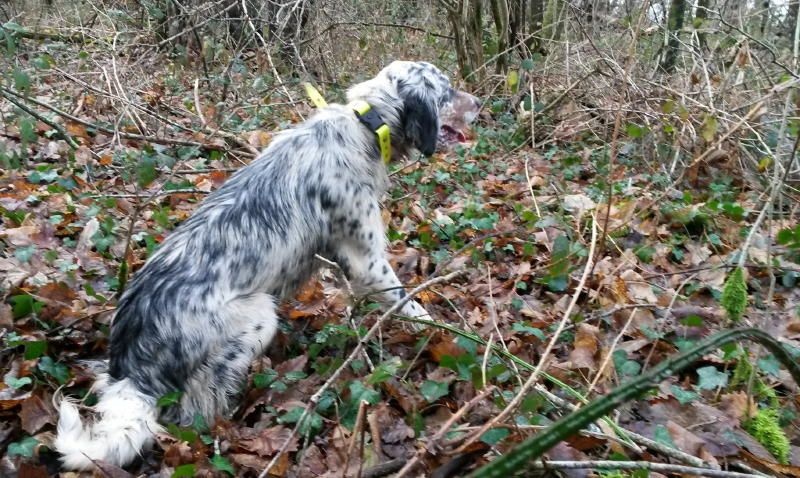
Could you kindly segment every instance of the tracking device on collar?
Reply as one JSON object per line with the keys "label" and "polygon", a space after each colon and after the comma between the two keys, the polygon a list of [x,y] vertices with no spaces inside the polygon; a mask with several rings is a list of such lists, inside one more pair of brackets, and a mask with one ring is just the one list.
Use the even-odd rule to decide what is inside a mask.
{"label": "tracking device on collar", "polygon": [[388,126],[382,119],[380,115],[365,101],[355,101],[349,105],[354,111],[360,122],[365,125],[376,134],[381,155],[384,162],[388,164],[391,158],[391,139],[390,130]]}
{"label": "tracking device on collar", "polygon": [[[347,105],[353,109],[360,122],[368,127],[376,135],[382,159],[387,165],[391,160],[391,136],[389,127],[382,119],[380,115],[365,101],[358,100]],[[317,108],[320,109],[328,106],[326,100],[312,84],[305,82],[304,86],[306,93]]]}

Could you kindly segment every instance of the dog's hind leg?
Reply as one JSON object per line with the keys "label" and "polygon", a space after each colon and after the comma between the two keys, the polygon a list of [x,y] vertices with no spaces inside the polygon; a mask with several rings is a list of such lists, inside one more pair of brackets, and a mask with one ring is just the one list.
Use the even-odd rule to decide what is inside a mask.
{"label": "dog's hind leg", "polygon": [[211,421],[215,416],[229,412],[230,399],[239,393],[252,361],[265,351],[277,329],[277,317],[273,297],[264,293],[254,293],[234,298],[225,305],[227,318],[226,322],[228,339],[208,356],[203,365],[190,379],[181,403],[183,412],[181,421],[185,423],[193,420],[196,413]]}

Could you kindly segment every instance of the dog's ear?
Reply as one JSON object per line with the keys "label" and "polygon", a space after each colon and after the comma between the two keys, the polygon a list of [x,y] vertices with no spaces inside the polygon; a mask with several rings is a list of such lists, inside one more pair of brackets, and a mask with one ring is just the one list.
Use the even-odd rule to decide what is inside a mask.
{"label": "dog's ear", "polygon": [[400,95],[403,101],[403,125],[405,136],[409,142],[425,156],[431,156],[436,150],[439,128],[438,111],[435,100],[428,95],[424,95],[416,88],[401,84],[399,90]]}

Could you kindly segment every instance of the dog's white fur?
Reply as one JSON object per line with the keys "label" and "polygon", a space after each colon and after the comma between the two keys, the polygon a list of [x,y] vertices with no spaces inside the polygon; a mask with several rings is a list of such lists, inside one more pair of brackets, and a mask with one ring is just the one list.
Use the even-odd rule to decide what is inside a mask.
{"label": "dog's white fur", "polygon": [[[194,214],[171,234],[137,274],[121,297],[111,330],[109,370],[100,374],[96,386],[99,396],[94,423],[84,425],[74,403],[62,400],[55,447],[62,455],[65,469],[90,469],[96,459],[124,466],[134,460],[142,449],[152,445],[154,433],[160,430],[159,417],[190,424],[197,413],[209,421],[230,409],[230,400],[239,393],[250,363],[267,347],[277,329],[276,298],[286,296],[307,280],[316,268],[315,253],[339,263],[359,293],[375,292],[381,301],[391,303],[406,294],[385,257],[386,239],[378,202],[390,183],[372,131],[361,124],[350,107],[332,104],[295,128],[279,134],[257,160],[235,174],[224,186],[207,197]],[[367,101],[389,126],[395,151],[399,156],[414,148],[431,155],[440,126],[439,114],[457,98],[470,105],[462,115],[470,121],[479,106],[475,98],[452,89],[447,78],[431,64],[394,61],[373,79],[350,88],[347,99]],[[157,398],[174,391],[182,392],[179,405],[158,411]],[[429,316],[418,303],[410,300],[400,312],[407,316]]]}

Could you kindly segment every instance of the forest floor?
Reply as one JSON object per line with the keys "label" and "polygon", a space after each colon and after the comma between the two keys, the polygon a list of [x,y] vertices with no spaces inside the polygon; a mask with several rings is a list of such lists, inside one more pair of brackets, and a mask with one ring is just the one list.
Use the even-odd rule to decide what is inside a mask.
{"label": "forest floor", "polygon": [[[154,449],[126,471],[99,462],[96,476],[256,476],[285,448],[269,472],[275,476],[382,476],[416,456],[432,476],[458,476],[515,445],[586,399],[600,396],[714,332],[734,327],[720,304],[720,293],[763,200],[733,163],[711,163],[673,184],[667,162],[654,155],[650,130],[631,122],[613,139],[609,124],[598,133],[567,96],[545,114],[534,144],[530,140],[531,117],[518,112],[516,95],[505,93],[485,98],[486,119],[475,126],[469,142],[432,156],[391,165],[393,186],[384,203],[392,263],[403,283],[415,286],[457,270],[463,273],[424,289],[418,297],[438,323],[418,332],[407,320],[389,320],[365,350],[323,394],[316,410],[296,427],[308,400],[353,350],[384,309],[351,295],[337,270],[325,269],[280,309],[285,320],[269,352],[254,365],[234,416],[188,427],[168,425]],[[297,81],[286,81],[296,101],[288,102],[279,88],[255,87],[253,96],[217,101],[218,85],[194,84],[194,74],[163,58],[150,59],[138,88],[119,88],[118,65],[67,43],[16,39],[29,48],[0,84],[0,349],[0,476],[32,477],[57,475],[57,456],[48,449],[58,420],[52,404],[55,395],[86,396],[93,380],[82,360],[106,358],[109,328],[119,287],[202,201],[269,142],[271,135],[314,113]],[[799,388],[769,353],[745,344],[709,354],[597,425],[555,447],[547,456],[553,461],[645,461],[800,477]],[[800,352],[800,294],[795,285],[800,269],[791,249],[775,244],[776,232],[796,226],[791,215],[773,219],[752,235],[745,268],[750,301],[740,325],[755,325]],[[482,431],[517,395],[561,323],[565,325],[545,363],[541,385],[522,396],[521,406]],[[558,98],[564,87],[551,78],[537,77],[544,97]],[[752,425],[754,410],[777,410],[773,425]],[[232,73],[232,85],[247,83],[249,72]],[[589,476],[589,470],[565,469],[566,476]],[[342,92],[332,87],[325,93],[335,99]],[[609,179],[614,199],[608,208]]]}

